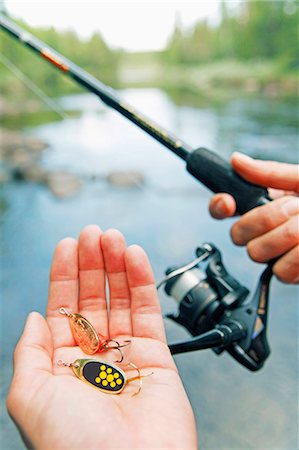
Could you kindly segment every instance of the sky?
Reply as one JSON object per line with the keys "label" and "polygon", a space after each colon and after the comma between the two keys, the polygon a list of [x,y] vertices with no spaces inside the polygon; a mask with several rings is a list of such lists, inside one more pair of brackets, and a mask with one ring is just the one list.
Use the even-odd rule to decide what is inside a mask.
{"label": "sky", "polygon": [[8,11],[14,18],[21,18],[31,25],[36,26],[53,26],[59,29],[73,28],[81,37],[88,37],[93,31],[99,31],[108,44],[115,48],[123,48],[129,51],[159,50],[165,46],[172,32],[175,22],[178,18],[183,27],[192,27],[196,21],[206,18],[212,23],[216,23],[219,17],[219,10],[220,0],[137,0],[133,1],[121,0],[36,0],[6,0],[5,4]]}

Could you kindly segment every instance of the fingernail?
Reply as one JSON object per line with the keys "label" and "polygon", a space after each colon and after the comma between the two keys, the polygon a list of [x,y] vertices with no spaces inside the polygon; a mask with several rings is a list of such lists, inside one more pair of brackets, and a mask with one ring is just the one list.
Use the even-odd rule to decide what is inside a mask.
{"label": "fingernail", "polygon": [[239,158],[238,159],[243,161],[246,162],[252,161],[252,158],[247,155],[244,154],[239,152],[234,152],[232,156],[235,157]]}
{"label": "fingernail", "polygon": [[297,214],[299,210],[299,198],[295,198],[295,197],[291,199],[284,204],[282,205],[282,209],[287,215],[291,216]]}
{"label": "fingernail", "polygon": [[214,207],[214,211],[217,215],[222,216],[227,212],[227,210],[225,202],[223,200],[219,200],[215,205]]}

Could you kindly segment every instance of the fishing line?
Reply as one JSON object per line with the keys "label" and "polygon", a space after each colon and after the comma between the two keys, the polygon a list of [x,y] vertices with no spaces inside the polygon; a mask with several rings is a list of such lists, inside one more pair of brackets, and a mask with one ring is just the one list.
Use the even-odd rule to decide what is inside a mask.
{"label": "fishing line", "polygon": [[[65,113],[58,103],[54,101],[50,98],[30,79],[13,63],[5,56],[0,52],[0,62],[18,78],[22,82],[44,102],[48,107],[59,115],[63,119],[68,119],[71,117],[66,113]],[[148,195],[153,199],[156,200],[160,197],[166,197],[173,194],[177,195],[177,193],[182,194],[182,191],[176,192],[172,189],[155,188],[148,186],[146,186],[141,182],[136,181],[135,177],[128,173],[126,175],[129,180],[131,179],[133,185]],[[94,178],[94,175],[91,175],[87,178],[91,179]],[[77,173],[77,175],[81,177],[81,175]]]}
{"label": "fishing line", "polygon": [[0,52],[0,62],[9,70],[21,81],[33,92],[52,110],[58,114],[62,119],[67,119],[71,117],[54,101],[50,98],[30,79],[16,66],[5,56]]}
{"label": "fishing line", "polygon": [[[71,117],[63,111],[59,104],[54,101],[50,98],[30,79],[13,63],[5,56],[0,52],[0,62],[18,78],[22,82],[44,102],[48,107],[59,115],[63,119],[68,119]],[[127,178],[133,180],[136,187],[150,195],[155,198],[156,194],[149,189],[144,186],[141,182],[137,182],[132,175],[132,178],[128,172]]]}
{"label": "fishing line", "polygon": [[[69,119],[70,117],[59,105],[58,103],[54,101],[50,98],[30,79],[11,61],[5,56],[0,52],[0,62],[18,78],[22,82],[44,102],[48,107],[59,115],[63,119]],[[131,177],[129,173],[125,175],[134,182],[134,186],[146,193],[155,198],[157,194],[148,187],[147,188],[140,182],[136,182],[133,176]],[[94,177],[91,175],[90,179]]]}
{"label": "fishing line", "polygon": [[183,160],[186,164],[186,168],[189,173],[213,192],[221,192],[231,194],[235,199],[238,212],[242,214],[258,206],[266,204],[271,200],[266,189],[252,184],[243,179],[232,170],[231,164],[218,154],[203,147],[193,148],[152,120],[145,116],[120,98],[118,93],[52,48],[17,25],[7,17],[0,14],[0,28],[54,66],[62,73],[71,78],[78,84],[99,97],[106,105],[117,111]]}

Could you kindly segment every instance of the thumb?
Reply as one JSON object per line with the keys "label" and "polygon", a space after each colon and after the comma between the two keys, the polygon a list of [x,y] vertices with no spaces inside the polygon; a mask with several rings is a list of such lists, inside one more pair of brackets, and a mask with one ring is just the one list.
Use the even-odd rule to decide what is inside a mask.
{"label": "thumb", "polygon": [[53,351],[51,335],[47,324],[43,316],[36,312],[32,312],[28,316],[23,333],[16,347],[14,355],[14,372],[16,376],[27,371],[34,371],[38,370],[50,373],[52,373],[52,351]]}
{"label": "thumb", "polygon": [[281,162],[256,160],[246,155],[236,152],[232,156],[232,167],[241,177],[250,182],[267,188],[270,187],[278,189],[289,190],[298,193],[299,191],[299,166],[295,164],[279,163]]}
{"label": "thumb", "polygon": [[34,395],[47,377],[52,374],[52,364],[51,360],[52,348],[52,341],[50,332],[47,324],[44,318],[38,313],[32,312],[27,319],[23,333],[16,347],[14,355],[14,374],[7,398],[7,408],[10,415],[17,425],[24,439],[28,444],[28,448],[33,448],[28,442],[23,430],[28,420],[33,423],[33,419],[28,409]]}

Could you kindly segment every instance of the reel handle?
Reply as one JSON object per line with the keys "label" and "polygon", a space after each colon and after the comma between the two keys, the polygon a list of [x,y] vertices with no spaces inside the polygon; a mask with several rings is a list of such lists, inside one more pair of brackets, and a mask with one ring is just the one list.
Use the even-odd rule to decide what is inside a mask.
{"label": "reel handle", "polygon": [[238,213],[242,214],[258,206],[264,205],[271,200],[266,189],[262,187],[252,184],[243,179],[234,171],[229,163],[217,154],[205,148],[198,148],[189,154],[187,158],[187,171],[211,190],[216,193],[223,192],[231,194],[236,201]]}

